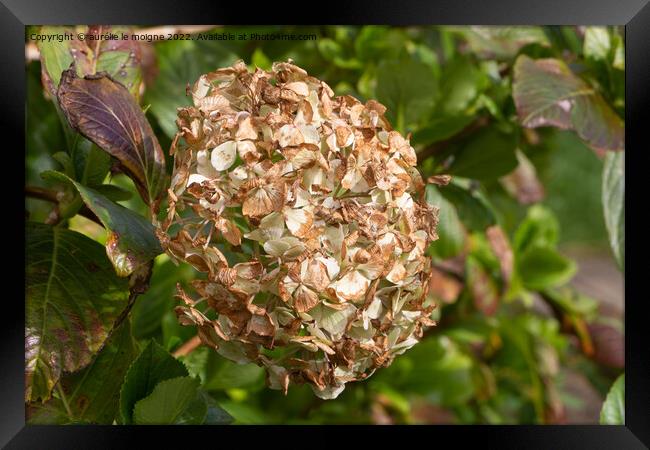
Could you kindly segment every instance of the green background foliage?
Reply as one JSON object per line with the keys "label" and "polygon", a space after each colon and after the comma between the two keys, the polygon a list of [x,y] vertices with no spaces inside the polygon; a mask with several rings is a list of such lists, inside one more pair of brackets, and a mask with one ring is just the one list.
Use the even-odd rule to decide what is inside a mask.
{"label": "green background foliage", "polygon": [[[621,314],[607,315],[601,299],[579,293],[572,281],[581,266],[571,257],[577,249],[597,254],[611,267],[624,264],[624,40],[621,29],[610,27],[394,27],[383,26],[259,27],[226,27],[204,31],[235,33],[270,33],[315,35],[313,40],[170,40],[139,44],[139,48],[96,49],[86,54],[95,65],[77,64],[77,76],[86,75],[89,66],[106,70],[129,85],[120,99],[143,110],[129,113],[145,130],[144,117],[165,154],[167,175],[171,174],[170,144],[176,132],[176,108],[190,104],[186,90],[200,75],[239,60],[268,70],[272,62],[290,59],[331,86],[337,94],[381,101],[394,128],[411,137],[423,178],[451,174],[450,185],[427,185],[426,200],[440,208],[439,238],[428,251],[436,273],[432,287],[439,304],[433,318],[438,322],[415,347],[363,382],[351,383],[337,400],[321,401],[305,386],[291,386],[287,395],[265,388],[264,370],[254,365],[239,365],[202,346],[194,348],[196,330],[179,325],[174,312],[176,284],[186,285],[199,275],[188,265],[175,266],[159,249],[150,224],[154,189],[142,189],[141,177],[118,170],[127,153],[147,152],[151,159],[156,144],[145,140],[140,147],[108,153],[73,130],[56,98],[56,84],[73,59],[64,43],[40,44],[41,60],[27,63],[26,136],[27,252],[33,278],[27,280],[28,328],[60,358],[51,365],[35,350],[25,364],[36,364],[35,381],[27,404],[30,423],[320,424],[339,423],[536,423],[599,422],[598,414],[576,418],[591,400],[574,388],[577,378],[600,403],[622,371],[622,330]],[[99,333],[70,344],[73,359],[55,351],[56,332],[32,329],[32,323],[41,323],[47,302],[64,314],[44,321],[56,331],[85,318],[84,331],[96,322]],[[51,246],[83,244],[97,265],[89,276],[64,246],[54,263]],[[622,381],[616,382],[601,415],[606,424],[622,420]],[[88,286],[67,294],[33,285],[71,286],[63,278],[87,277]],[[621,347],[604,347],[596,331],[607,326]],[[104,286],[120,288],[109,298],[91,283],[100,276]],[[139,52],[142,64],[135,64],[130,52]],[[52,244],[49,235],[69,236]]]}

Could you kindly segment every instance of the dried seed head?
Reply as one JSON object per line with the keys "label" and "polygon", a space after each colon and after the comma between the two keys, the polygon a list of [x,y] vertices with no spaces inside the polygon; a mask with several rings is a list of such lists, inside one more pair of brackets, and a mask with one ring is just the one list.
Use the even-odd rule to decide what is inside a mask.
{"label": "dried seed head", "polygon": [[273,64],[273,70],[249,72],[242,61],[201,76],[191,89],[194,106],[178,109],[178,131],[172,150],[175,160],[167,220],[163,221],[164,244],[171,259],[185,261],[209,275],[206,280],[198,280],[192,285],[217,316],[211,321],[185,292],[178,291],[182,304],[176,308],[181,323],[197,325],[202,341],[233,361],[258,363],[266,368],[269,387],[286,391],[290,383],[309,383],[318,397],[335,398],[349,381],[364,379],[418,342],[423,327],[434,325],[429,316],[435,306],[427,295],[431,270],[424,250],[436,238],[437,210],[423,202],[423,181],[416,168],[416,155],[408,140],[392,129],[384,116],[386,108],[372,99],[364,104],[350,96],[335,97],[330,87],[289,62]]}

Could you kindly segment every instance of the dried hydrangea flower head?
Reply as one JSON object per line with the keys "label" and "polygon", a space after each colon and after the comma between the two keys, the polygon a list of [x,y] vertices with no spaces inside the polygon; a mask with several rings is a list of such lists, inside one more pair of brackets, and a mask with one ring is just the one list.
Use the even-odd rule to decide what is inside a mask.
{"label": "dried hydrangea flower head", "polygon": [[431,264],[424,251],[436,236],[437,210],[424,202],[424,183],[416,168],[415,149],[384,119],[385,107],[372,99],[364,104],[350,96],[335,96],[329,86],[290,62],[276,63],[270,72],[258,69],[251,73],[242,61],[201,76],[191,89],[194,106],[179,109],[177,123],[179,130],[171,149],[176,161],[169,196],[169,211],[159,236],[171,259],[186,261],[207,275],[192,284],[201,299],[195,300],[178,287],[183,304],[175,309],[182,324],[198,325],[200,339],[226,357],[239,363],[254,362],[266,368],[268,386],[286,391],[290,383],[309,383],[319,398],[335,398],[349,381],[364,379],[418,342],[424,327],[434,325],[430,317],[435,304],[427,295]]}

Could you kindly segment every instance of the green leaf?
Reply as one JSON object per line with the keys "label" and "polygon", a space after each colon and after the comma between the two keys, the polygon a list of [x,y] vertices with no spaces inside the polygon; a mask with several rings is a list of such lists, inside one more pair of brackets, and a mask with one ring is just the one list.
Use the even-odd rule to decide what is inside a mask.
{"label": "green leaf", "polygon": [[26,226],[26,277],[25,372],[26,384],[25,401],[48,400],[52,389],[61,376],[62,371],[72,372],[87,366],[96,352],[103,346],[116,319],[128,303],[128,282],[116,276],[100,244],[79,233],[61,228],[28,222]]}
{"label": "green leaf", "polygon": [[484,58],[488,58],[507,59],[512,57],[523,47],[534,43],[542,45],[549,45],[548,40],[542,28],[538,26],[461,26],[457,27],[445,27],[462,35],[467,41],[471,50]]}
{"label": "green leaf", "polygon": [[605,157],[602,179],[602,201],[606,227],[608,231],[611,248],[618,263],[622,270],[624,270],[625,248],[625,177],[624,173],[625,165],[625,156],[624,152],[608,152]]}
{"label": "green leaf", "polygon": [[453,204],[443,197],[436,186],[430,185],[426,185],[426,202],[439,208],[437,232],[439,239],[432,244],[431,248],[436,257],[447,259],[458,255],[464,247],[465,239],[465,233],[464,228],[458,216],[456,209]]}
{"label": "green leaf", "polygon": [[435,97],[438,89],[437,82],[431,67],[423,63],[409,59],[400,61],[384,61],[379,64],[377,71],[377,79],[376,92],[377,100],[387,107],[386,115],[397,130],[403,133],[409,128],[418,123],[424,118],[429,116],[434,104]]}
{"label": "green leaf", "polygon": [[513,97],[522,126],[533,128],[544,126],[553,126],[564,129],[572,129],[595,150],[624,150],[624,124],[621,118],[615,113],[598,92],[574,74],[563,61],[553,58],[534,60],[522,54],[516,61],[514,69]]}
{"label": "green leaf", "polygon": [[398,358],[388,367],[377,373],[371,382],[383,382],[400,391],[425,395],[430,402],[444,406],[456,406],[467,402],[474,394],[476,388],[472,380],[472,374],[473,362],[471,357],[461,351],[460,347],[446,335],[433,335],[415,346],[403,355]]}
{"label": "green leaf", "polygon": [[202,390],[199,390],[199,396],[203,397],[207,407],[207,413],[203,423],[206,425],[218,425],[229,424],[233,422],[233,418],[223,409],[219,406],[217,402],[209,395]]}
{"label": "green leaf", "polygon": [[616,380],[608,393],[600,413],[600,424],[613,425],[625,425],[625,374],[621,374]]}
{"label": "green leaf", "polygon": [[[169,311],[173,312],[173,307],[178,303],[174,297],[176,290],[176,282],[188,282],[197,275],[192,266],[185,264],[176,266],[164,253],[156,258],[149,290],[137,299],[131,312],[131,318],[133,325],[133,332],[136,339],[144,339],[153,337],[159,333],[163,317]],[[189,329],[192,327],[184,327]]]}
{"label": "green leaf", "polygon": [[450,138],[462,130],[471,123],[475,118],[471,115],[457,115],[453,116],[442,116],[436,117],[427,122],[427,124],[415,131],[411,140],[414,145],[424,146]]}
{"label": "green leaf", "polygon": [[150,111],[158,121],[163,132],[170,138],[174,136],[178,130],[175,122],[177,118],[177,108],[190,105],[192,99],[186,95],[186,87],[193,84],[201,74],[209,72],[219,67],[224,67],[230,65],[240,58],[237,53],[232,51],[230,42],[218,41],[201,42],[197,41],[185,40],[181,41],[169,41],[157,43],[155,47],[157,62],[159,73],[154,83],[145,94],[145,101],[151,105]]}
{"label": "green leaf", "polygon": [[600,26],[590,26],[585,29],[583,51],[585,57],[597,60],[602,60],[606,61],[609,57],[611,49],[611,41],[609,33],[606,27]]}
{"label": "green leaf", "polygon": [[454,178],[450,184],[439,189],[440,193],[450,202],[456,207],[460,219],[465,226],[471,231],[481,231],[490,226],[496,224],[496,218],[492,207],[482,191],[474,187],[466,180],[462,180]]}
{"label": "green leaf", "polygon": [[204,388],[209,391],[239,388],[253,390],[256,388],[261,388],[264,384],[264,369],[252,363],[246,364],[240,364],[230,361],[213,351],[210,351],[205,370],[205,377]]}
{"label": "green leaf", "polygon": [[[131,334],[131,327],[128,319],[112,332],[111,336],[103,348],[88,367],[77,372],[63,376],[60,381],[65,398],[65,405],[61,398],[52,398],[45,404],[41,405],[37,403],[30,405],[31,412],[28,423],[33,424],[60,424],[80,421],[108,425],[112,424],[118,410],[118,404],[115,400],[118,395],[128,367],[137,355],[137,346]],[[66,403],[71,414],[66,411]]]}
{"label": "green leaf", "polygon": [[516,256],[517,271],[522,280],[525,287],[532,290],[539,290],[547,288],[559,286],[569,281],[573,276],[577,269],[575,263],[563,256],[553,248],[541,246],[535,246]]}
{"label": "green leaf", "polygon": [[106,244],[106,252],[114,266],[118,276],[124,277],[129,275],[150,261],[157,255],[163,252],[155,233],[153,225],[145,218],[119,204],[113,202],[98,192],[79,183],[73,182],[87,206],[94,212],[109,232]]}
{"label": "green leaf", "polygon": [[445,66],[442,74],[440,90],[441,94],[440,98],[436,106],[438,113],[444,115],[457,115],[463,113],[479,95],[483,91],[487,88],[489,82],[486,74],[481,71],[476,64],[466,57],[458,57]]}
{"label": "green leaf", "polygon": [[191,377],[179,377],[162,381],[157,384],[150,395],[135,404],[133,416],[136,425],[191,424],[202,424],[207,414],[207,406],[203,398],[199,397],[198,390],[200,384],[199,380]]}
{"label": "green leaf", "polygon": [[74,63],[76,72],[78,76],[92,75],[103,72],[107,73],[111,78],[125,86],[137,100],[142,79],[140,60],[140,47],[137,41],[129,39],[90,39],[91,36],[114,34],[119,35],[130,32],[126,27],[117,27],[97,25],[80,27],[46,26],[42,27],[40,33],[46,35],[83,33],[88,37],[84,41],[77,39],[57,41],[37,41],[44,70],[44,81],[51,94],[55,96],[62,77],[62,73]]}
{"label": "green leaf", "polygon": [[121,167],[133,180],[141,196],[146,203],[155,207],[160,196],[165,190],[166,177],[164,155],[156,137],[144,114],[135,100],[122,85],[103,75],[97,75],[80,78],[71,70],[66,70],[63,75],[57,96],[60,105],[71,127],[92,141],[119,161]]}
{"label": "green leaf", "polygon": [[65,141],[63,131],[54,104],[45,98],[40,78],[40,64],[32,61],[27,67],[26,79],[27,83],[26,96],[25,132],[26,172],[27,181],[32,184],[38,181],[38,174],[42,171],[53,167],[49,155],[65,149]]}
{"label": "green leaf", "polygon": [[381,25],[369,25],[362,27],[358,34],[354,43],[356,55],[361,61],[378,61],[394,59],[399,57],[400,53],[404,50],[406,38],[401,30]]}
{"label": "green leaf", "polygon": [[481,130],[473,134],[471,138],[462,143],[453,153],[453,161],[449,168],[449,173],[463,177],[486,181],[494,180],[511,172],[517,167],[518,163],[516,155],[517,137],[512,133],[504,133],[492,127]]}
{"label": "green leaf", "polygon": [[221,408],[234,419],[236,424],[249,425],[260,425],[269,423],[269,419],[266,412],[256,407],[251,405],[230,400],[220,400],[218,403]]}
{"label": "green leaf", "polygon": [[[41,61],[43,73],[43,81],[50,94],[54,96],[59,85],[62,72],[68,69],[73,62],[73,58],[70,52],[70,45],[68,41],[63,41],[53,40],[48,42],[44,41],[38,41],[39,54]],[[43,26],[38,32],[52,35],[61,33],[63,27],[49,26]]]}
{"label": "green leaf", "polygon": [[541,205],[534,205],[528,209],[526,218],[522,222],[517,229],[514,236],[513,244],[513,248],[516,252],[521,253],[534,246],[541,246],[554,247],[557,245],[559,237],[559,224],[555,216],[551,210]]}
{"label": "green leaf", "polygon": [[189,375],[185,366],[152,340],[133,363],[127,373],[120,394],[120,412],[121,424],[133,424],[133,408],[138,401],[150,395],[158,383],[165,380]]}

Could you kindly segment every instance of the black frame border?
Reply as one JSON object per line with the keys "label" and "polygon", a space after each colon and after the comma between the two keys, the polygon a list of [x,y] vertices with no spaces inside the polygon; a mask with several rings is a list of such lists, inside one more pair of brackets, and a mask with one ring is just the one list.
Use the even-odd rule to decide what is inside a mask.
{"label": "black frame border", "polygon": [[[555,426],[438,426],[431,430],[427,427],[368,427],[369,434],[348,426],[336,429],[349,431],[353,441],[380,442],[389,430],[406,431],[411,435],[421,433],[424,439],[448,439],[453,443],[471,441],[501,448],[647,448],[650,443],[650,360],[646,320],[642,310],[645,300],[643,279],[650,250],[648,233],[644,231],[644,213],[641,207],[649,158],[643,147],[645,135],[643,127],[650,117],[650,7],[647,0],[545,0],[441,0],[429,3],[412,0],[378,4],[369,0],[350,2],[328,1],[323,3],[286,1],[246,7],[239,3],[228,4],[195,0],[177,1],[76,0],[0,0],[0,31],[2,35],[0,75],[3,106],[0,110],[0,122],[6,135],[14,138],[13,145],[6,144],[4,154],[19,161],[22,155],[14,149],[24,148],[24,130],[25,111],[24,26],[34,24],[94,23],[134,24],[227,23],[299,23],[416,25],[421,24],[480,24],[484,25],[539,24],[569,25],[573,24],[626,25],[626,140],[632,149],[632,158],[626,158],[626,233],[635,245],[626,248],[626,306],[625,323],[626,377],[626,426],[577,425]],[[14,288],[5,294],[4,319],[0,333],[0,444],[10,448],[112,448],[151,444],[158,436],[169,445],[176,441],[188,444],[186,432],[191,433],[190,446],[198,436],[213,440],[222,434],[239,435],[247,442],[257,434],[247,432],[247,427],[205,427],[25,426],[24,383],[24,313],[19,284],[7,279],[5,286]],[[22,215],[24,174],[14,168],[13,162],[5,165],[5,187],[11,186],[8,209]],[[8,220],[3,235],[19,243],[17,236],[25,236],[22,220]],[[313,443],[319,439],[310,427],[291,427],[289,442],[304,438]],[[6,267],[19,272],[24,266],[13,256]],[[278,434],[272,436],[260,433],[259,437],[288,442]],[[336,442],[326,436],[323,442]]]}

